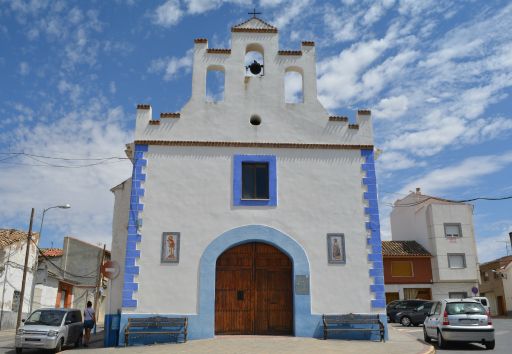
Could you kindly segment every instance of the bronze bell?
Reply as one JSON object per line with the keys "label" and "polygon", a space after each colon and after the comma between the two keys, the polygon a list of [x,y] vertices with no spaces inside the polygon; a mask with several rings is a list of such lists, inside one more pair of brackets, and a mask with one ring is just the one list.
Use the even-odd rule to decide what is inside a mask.
{"label": "bronze bell", "polygon": [[261,72],[263,67],[264,66],[260,64],[255,60],[248,66],[246,66],[246,69],[249,69],[252,74],[255,75],[259,75]]}

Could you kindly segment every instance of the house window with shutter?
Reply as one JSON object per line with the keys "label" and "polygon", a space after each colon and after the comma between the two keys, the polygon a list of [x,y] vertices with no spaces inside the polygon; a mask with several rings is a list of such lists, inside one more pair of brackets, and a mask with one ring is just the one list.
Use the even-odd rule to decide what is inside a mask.
{"label": "house window with shutter", "polygon": [[394,277],[413,277],[413,263],[410,261],[392,261],[391,264],[391,276]]}
{"label": "house window with shutter", "polygon": [[446,223],[445,225],[444,223],[445,235],[445,236],[449,238],[458,237],[462,237],[461,226],[461,224],[453,223]]}

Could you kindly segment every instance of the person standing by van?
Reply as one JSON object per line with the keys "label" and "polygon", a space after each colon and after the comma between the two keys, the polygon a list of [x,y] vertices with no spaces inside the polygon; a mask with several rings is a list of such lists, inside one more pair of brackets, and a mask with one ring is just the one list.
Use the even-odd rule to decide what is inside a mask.
{"label": "person standing by van", "polygon": [[96,321],[94,308],[93,310],[92,306],[92,302],[88,300],[87,304],[87,307],[84,312],[84,327],[85,331],[84,342],[84,347],[88,347],[89,344],[91,331],[94,327]]}

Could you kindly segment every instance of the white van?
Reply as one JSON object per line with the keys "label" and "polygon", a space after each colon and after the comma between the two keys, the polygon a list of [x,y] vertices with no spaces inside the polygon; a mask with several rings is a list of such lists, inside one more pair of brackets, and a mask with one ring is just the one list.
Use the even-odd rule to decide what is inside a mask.
{"label": "white van", "polygon": [[467,299],[472,299],[477,301],[481,303],[484,307],[489,315],[490,315],[490,305],[489,300],[485,297],[472,297]]}

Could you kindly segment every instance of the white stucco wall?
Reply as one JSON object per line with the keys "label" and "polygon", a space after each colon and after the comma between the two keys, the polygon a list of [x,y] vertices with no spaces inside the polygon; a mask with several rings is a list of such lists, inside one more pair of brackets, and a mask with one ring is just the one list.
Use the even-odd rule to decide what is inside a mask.
{"label": "white stucco wall", "polygon": [[114,279],[108,281],[109,290],[105,304],[107,314],[114,314],[121,310],[122,306],[122,296],[125,258],[128,220],[129,214],[131,183],[131,179],[128,179],[110,190],[114,195],[114,209],[112,229],[111,259],[119,264],[120,270],[119,275]]}
{"label": "white stucco wall", "polygon": [[[371,296],[365,225],[366,218],[363,213],[362,158],[359,150],[327,151],[323,150],[259,149],[172,147],[151,146],[145,157],[149,161],[146,169],[145,196],[140,200],[144,204],[143,223],[140,232],[143,236],[140,245],[141,257],[138,261],[140,273],[136,280],[139,284],[139,290],[134,296],[138,301],[137,313],[170,313],[189,314],[197,312],[198,296],[198,273],[199,259],[209,243],[224,232],[237,227],[250,224],[261,224],[275,228],[292,237],[303,246],[309,259],[311,270],[312,312],[319,313],[369,312]],[[278,207],[232,207],[233,154],[272,154],[277,155]],[[181,231],[180,264],[165,264],[160,263],[161,239],[163,231]],[[347,265],[327,265],[326,233],[340,232],[345,234]]]}
{"label": "white stucco wall", "polygon": [[505,277],[503,280],[504,294],[505,296],[506,308],[509,315],[512,315],[512,263],[509,263],[504,271]]}
{"label": "white stucco wall", "polygon": [[[12,305],[14,291],[21,291],[23,275],[23,270],[26,251],[26,240],[9,245],[2,250],[2,257],[1,264],[4,270],[0,274],[0,315],[2,323],[2,329],[14,328],[16,320],[16,312],[12,312]],[[31,290],[33,279],[33,270],[36,254],[36,247],[32,243],[29,252],[28,267],[23,305],[23,313],[29,312]]]}
{"label": "white stucco wall", "polygon": [[[432,255],[432,270],[434,283],[445,282],[463,282],[467,284],[478,284],[478,263],[472,215],[472,205],[449,203],[434,199],[428,199],[426,195],[412,193],[403,199],[396,202],[390,217],[392,236],[392,240],[415,240],[428,250]],[[466,262],[466,268],[460,269],[452,269],[448,267],[448,253],[465,254]],[[444,223],[461,223],[462,238],[445,238]],[[416,205],[410,205],[423,200],[425,201]],[[472,294],[470,285],[468,295]],[[446,293],[443,289],[439,293]]]}
{"label": "white stucco wall", "polygon": [[34,297],[33,310],[40,308],[55,307],[57,297],[59,282],[58,280],[52,277],[48,277],[46,283],[42,284],[36,284],[34,292]]}
{"label": "white stucco wall", "polygon": [[[137,109],[135,143],[149,145],[149,151],[143,154],[148,165],[143,169],[147,179],[142,183],[145,194],[139,199],[144,208],[139,216],[143,222],[139,229],[142,239],[138,246],[142,256],[135,261],[141,272],[134,278],[140,289],[132,294],[138,307],[122,309],[124,313],[194,314],[198,312],[198,279],[200,257],[211,242],[225,232],[241,226],[258,224],[274,228],[290,236],[303,247],[309,260],[311,279],[311,308],[313,313],[371,312],[371,300],[375,294],[369,291],[373,280],[369,275],[368,252],[365,208],[362,164],[361,147],[372,148],[373,140],[370,112],[358,112],[353,126],[345,121],[330,121],[328,113],[317,100],[315,46],[302,43],[300,55],[278,54],[278,33],[246,33],[232,32],[230,54],[208,53],[208,43],[195,42],[192,81],[192,94],[188,103],[183,107],[179,118],[159,118],[159,124],[148,124],[157,117],[151,107],[141,106]],[[233,156],[240,155],[276,155],[278,205],[271,207],[233,206]],[[112,259],[118,260],[123,270],[128,218],[129,185],[112,189],[115,195]],[[304,103],[285,104],[284,79],[286,71],[291,69],[303,73]],[[224,101],[215,103],[206,102],[206,77],[208,67],[225,71]],[[179,264],[160,263],[162,232],[181,232]],[[346,265],[328,265],[326,233],[345,233]],[[244,62],[245,52],[256,44],[262,47],[264,58],[264,77],[246,77]],[[110,312],[114,312],[120,305],[123,276],[122,271],[118,280],[112,282],[113,297]],[[250,125],[250,117],[255,114],[262,118],[261,125]],[[233,143],[255,143],[257,147],[227,146]],[[304,144],[328,144],[327,148],[313,148]],[[290,144],[285,147],[264,145],[269,143]]]}

